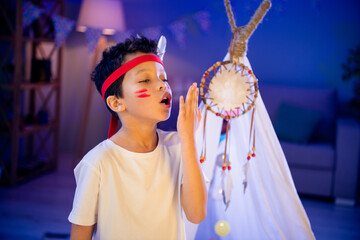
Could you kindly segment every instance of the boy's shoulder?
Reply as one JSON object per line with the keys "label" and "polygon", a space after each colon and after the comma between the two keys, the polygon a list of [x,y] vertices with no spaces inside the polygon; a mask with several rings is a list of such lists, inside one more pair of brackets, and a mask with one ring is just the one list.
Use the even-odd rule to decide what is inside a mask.
{"label": "boy's shoulder", "polygon": [[103,141],[102,141],[88,152],[85,155],[81,161],[84,162],[88,163],[92,165],[96,165],[97,162],[102,159],[105,158],[110,155],[113,154],[113,148],[111,144],[111,140],[107,139]]}
{"label": "boy's shoulder", "polygon": [[176,145],[180,144],[180,139],[179,141],[178,133],[175,131],[166,131],[159,129],[157,129],[158,135],[159,133],[159,138],[160,138],[162,143],[165,145],[169,146],[170,145]]}

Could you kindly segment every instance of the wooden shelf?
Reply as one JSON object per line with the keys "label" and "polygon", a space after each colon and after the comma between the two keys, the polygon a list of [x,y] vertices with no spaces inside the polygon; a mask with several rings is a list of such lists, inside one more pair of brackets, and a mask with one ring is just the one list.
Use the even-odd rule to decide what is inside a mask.
{"label": "wooden shelf", "polygon": [[[53,130],[60,126],[55,122],[50,122],[52,123],[44,124],[38,124],[26,125],[23,127],[19,127],[19,136],[22,137],[26,136],[40,132],[47,130]],[[0,133],[2,135],[5,137],[10,137],[11,130],[9,129],[2,129]]]}
{"label": "wooden shelf", "polygon": [[[61,93],[61,86],[62,60],[63,48],[55,46],[55,38],[32,38],[24,34],[22,18],[23,13],[22,7],[25,0],[16,0],[16,4],[8,4],[4,7],[9,7],[13,9],[3,9],[3,15],[8,21],[15,24],[11,28],[12,33],[4,33],[0,38],[1,44],[6,44],[10,46],[7,51],[7,57],[3,59],[3,66],[11,65],[13,68],[10,75],[9,83],[4,82],[0,83],[0,88],[2,92],[7,91],[11,91],[7,100],[9,104],[0,104],[0,112],[3,118],[0,134],[8,137],[10,149],[0,149],[0,157],[6,164],[2,166],[4,174],[0,180],[0,184],[13,185],[23,182],[51,170],[56,169],[58,158],[59,136],[60,132],[59,128]],[[50,59],[55,58],[54,73],[50,82],[40,82],[36,83],[24,78],[24,74],[26,63],[31,63],[31,68],[37,68],[30,59],[37,59],[40,52],[43,58]],[[37,112],[42,107],[51,110],[51,122],[43,125],[37,124],[24,126],[23,121],[24,115],[29,116],[37,116]],[[64,14],[64,0],[40,0],[43,2],[50,2],[54,3],[51,13],[47,13],[48,17]],[[38,27],[39,34],[46,35],[47,29],[50,25],[45,26],[40,23]],[[40,43],[50,43],[54,45],[49,48]],[[28,54],[28,58],[24,58],[24,51]]]}
{"label": "wooden shelf", "polygon": [[20,136],[23,136],[33,134],[42,131],[47,130],[54,129],[59,126],[55,123],[51,123],[42,125],[37,124],[31,125],[26,125],[25,128],[22,129],[20,133]]}
{"label": "wooden shelf", "polygon": [[34,89],[46,87],[60,87],[60,84],[58,80],[57,79],[53,79],[51,82],[45,83],[47,82],[41,83],[29,83],[31,82],[26,83],[22,83],[20,86],[21,89]]}
{"label": "wooden shelf", "polygon": [[2,88],[6,90],[14,90],[19,88],[19,86],[21,90],[31,89],[35,89],[47,87],[53,87],[55,88],[60,87],[60,84],[57,78],[55,78],[50,82],[36,83],[26,82],[19,84],[21,85],[7,84],[0,84],[0,88]]}

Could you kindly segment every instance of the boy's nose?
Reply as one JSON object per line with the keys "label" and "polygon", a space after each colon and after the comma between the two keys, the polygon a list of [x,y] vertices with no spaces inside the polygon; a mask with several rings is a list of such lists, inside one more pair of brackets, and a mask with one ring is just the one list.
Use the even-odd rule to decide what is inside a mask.
{"label": "boy's nose", "polygon": [[165,91],[167,88],[166,83],[162,81],[160,85],[159,86],[159,90],[161,91]]}

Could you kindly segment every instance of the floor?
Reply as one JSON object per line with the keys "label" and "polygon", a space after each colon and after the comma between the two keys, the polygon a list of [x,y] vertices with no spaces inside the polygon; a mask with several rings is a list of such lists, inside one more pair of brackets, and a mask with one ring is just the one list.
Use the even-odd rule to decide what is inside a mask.
{"label": "floor", "polygon": [[71,165],[70,157],[64,156],[60,159],[60,163],[57,171],[42,176],[34,179],[28,182],[13,188],[0,187],[0,239],[9,240],[22,239],[20,240],[59,239],[66,239],[59,236],[57,238],[53,237],[45,238],[46,233],[54,233],[69,234],[71,226],[67,219],[68,215],[71,210],[72,203],[72,199],[74,195],[75,183],[73,173],[71,169]]}
{"label": "floor", "polygon": [[[55,172],[36,178],[29,182],[13,188],[0,187],[0,239],[9,240],[22,239],[20,240],[59,239],[67,239],[70,232],[70,223],[66,220],[71,209],[75,185],[73,174],[71,168],[71,158],[67,156],[63,156],[60,162],[59,169]],[[316,199],[306,198],[301,198],[311,223],[313,231],[317,239],[322,240],[332,240],[360,239],[360,206],[352,207],[338,206],[331,202]]]}
{"label": "floor", "polygon": [[313,231],[317,240],[360,240],[360,206],[353,207],[345,206],[338,206],[331,202],[327,202],[320,200],[311,199],[307,198],[302,198],[302,202],[310,221]]}

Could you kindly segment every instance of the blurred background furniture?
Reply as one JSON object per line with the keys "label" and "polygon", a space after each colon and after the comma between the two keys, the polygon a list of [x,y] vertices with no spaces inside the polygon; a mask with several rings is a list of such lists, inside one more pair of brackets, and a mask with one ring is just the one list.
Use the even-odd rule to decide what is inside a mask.
{"label": "blurred background furniture", "polygon": [[[54,26],[51,16],[56,14],[62,16],[64,12],[64,0],[56,0],[46,1],[34,1],[37,7],[44,10],[42,14],[28,26],[23,26],[23,0],[18,0],[1,3],[2,13],[0,20],[1,27],[0,38],[0,48],[2,53],[0,69],[0,97],[1,101],[0,110],[0,184],[14,185],[48,171],[56,169],[58,161],[58,155],[60,119],[60,104],[62,48],[55,45]],[[51,7],[52,11],[45,11],[46,6]]]}
{"label": "blurred background furniture", "polygon": [[316,89],[282,86],[264,85],[260,85],[260,92],[281,144],[290,168],[293,179],[299,194],[317,196],[336,199],[336,203],[354,205],[358,196],[360,130],[359,122],[353,119],[339,117],[339,112],[336,89]]}

